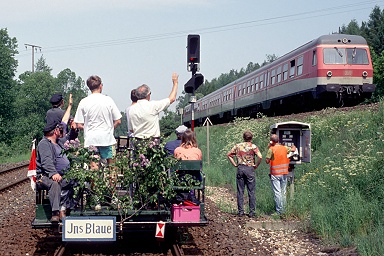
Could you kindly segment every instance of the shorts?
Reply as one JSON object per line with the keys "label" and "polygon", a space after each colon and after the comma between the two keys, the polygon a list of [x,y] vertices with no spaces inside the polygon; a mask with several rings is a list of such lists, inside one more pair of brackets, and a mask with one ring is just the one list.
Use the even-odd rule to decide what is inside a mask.
{"label": "shorts", "polygon": [[113,151],[112,146],[97,146],[97,148],[100,154],[101,159],[112,159],[113,157]]}

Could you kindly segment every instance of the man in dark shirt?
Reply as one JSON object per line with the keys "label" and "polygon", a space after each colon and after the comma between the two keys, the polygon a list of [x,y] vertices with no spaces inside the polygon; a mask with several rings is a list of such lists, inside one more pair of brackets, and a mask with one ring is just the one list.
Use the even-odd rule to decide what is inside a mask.
{"label": "man in dark shirt", "polygon": [[37,181],[37,185],[44,189],[47,189],[52,210],[52,215],[51,222],[59,222],[59,220],[66,216],[66,210],[72,199],[68,192],[71,188],[71,184],[62,178],[63,175],[68,168],[70,163],[68,159],[62,152],[62,148],[57,141],[63,136],[63,128],[59,121],[55,121],[53,120],[46,124],[43,131],[44,135],[43,139],[39,142],[37,149],[36,163]]}
{"label": "man in dark shirt", "polygon": [[164,148],[165,148],[170,155],[174,155],[174,150],[178,147],[179,147],[181,143],[181,139],[184,132],[188,129],[186,126],[182,125],[178,127],[177,127],[175,131],[177,138],[176,140],[170,141],[166,143]]}
{"label": "man in dark shirt", "polygon": [[62,94],[58,93],[56,93],[51,97],[50,102],[52,104],[52,108],[47,111],[45,121],[47,122],[45,123],[50,123],[54,121],[59,120],[61,121],[63,117],[65,112],[66,111],[61,108],[64,106],[64,100]]}

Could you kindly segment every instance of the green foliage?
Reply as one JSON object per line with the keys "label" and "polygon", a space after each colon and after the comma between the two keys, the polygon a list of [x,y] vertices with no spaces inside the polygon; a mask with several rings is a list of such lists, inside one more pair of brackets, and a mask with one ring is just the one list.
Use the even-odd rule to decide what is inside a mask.
{"label": "green foliage", "polygon": [[[64,103],[68,99],[69,93],[72,93],[74,102],[72,113],[74,113],[77,105],[80,100],[87,95],[84,87],[84,83],[80,77],[76,77],[75,73],[67,69],[59,73],[58,78],[53,77],[50,73],[52,69],[45,63],[45,59],[40,58],[36,66],[36,72],[31,72],[27,71],[19,76],[20,82],[14,87],[13,92],[17,97],[10,103],[11,109],[16,110],[9,122],[6,128],[6,135],[13,140],[6,139],[0,140],[5,142],[5,152],[12,152],[13,154],[27,152],[30,150],[31,141],[35,138],[39,140],[43,135],[42,131],[45,124],[46,111],[52,107],[49,100],[52,95],[57,92],[61,92],[65,98]],[[7,125],[5,121],[2,125]],[[0,156],[2,155],[0,151]]]}
{"label": "green foliage", "polygon": [[11,38],[8,34],[7,29],[0,29],[0,141],[8,143],[12,140],[14,134],[11,133],[8,128],[11,126],[14,112],[12,105],[13,101],[16,96],[14,90],[16,84],[13,78],[15,74],[17,66],[17,60],[14,58],[17,53],[17,42],[16,38]]}
{"label": "green foliage", "polygon": [[374,93],[373,98],[376,102],[377,101],[382,97],[384,96],[384,49],[379,56],[373,51],[371,51],[372,60],[374,68],[374,84],[376,84],[376,90]]}
{"label": "green foliage", "polygon": [[52,68],[48,66],[44,58],[43,57],[42,55],[38,60],[35,66],[35,71],[38,72],[46,72],[50,74],[51,74]]}
{"label": "green foliage", "polygon": [[121,124],[115,129],[114,130],[114,135],[115,137],[122,136],[127,136],[128,126],[127,122],[126,113],[124,112],[120,112],[122,116],[121,120]]}
{"label": "green foliage", "polygon": [[[210,127],[210,165],[207,164],[207,142],[206,127],[196,128],[198,142],[203,154],[207,185],[222,186],[231,186],[234,192],[236,190],[235,177],[236,170],[227,159],[226,154],[233,145],[242,141],[242,135],[245,130],[249,130],[254,134],[253,143],[257,145],[265,159],[271,125],[278,122],[291,121],[298,121],[311,124],[312,140],[312,162],[295,166],[295,188],[294,197],[290,196],[289,192],[292,186],[288,186],[288,206],[286,214],[288,218],[299,218],[305,221],[309,220],[311,230],[330,243],[346,246],[356,246],[362,255],[384,255],[384,248],[376,236],[383,236],[384,224],[384,150],[384,101],[379,101],[377,109],[369,108],[365,110],[353,110],[345,112],[333,108],[325,109],[318,113],[302,117],[298,120],[287,119],[286,117],[272,118],[261,116],[257,119],[238,119],[226,126],[216,126]],[[268,176],[269,167],[263,160],[256,172],[256,183],[257,211],[261,214],[268,214],[274,211],[273,194]]]}
{"label": "green foliage", "polygon": [[0,29],[0,79],[4,81],[8,81],[12,79],[15,75],[16,70],[18,65],[17,60],[14,59],[15,55],[18,53],[17,48],[17,42],[16,38],[13,38],[9,37],[7,29]]}
{"label": "green foliage", "polygon": [[175,129],[180,125],[180,117],[177,113],[167,110],[164,111],[164,116],[161,118],[160,123],[160,130],[163,136],[167,137],[174,133]]}
{"label": "green foliage", "polygon": [[376,54],[380,54],[384,49],[384,10],[380,10],[380,6],[375,6],[371,13],[367,22],[363,22],[361,29],[366,36],[368,43],[373,49]]}
{"label": "green foliage", "polygon": [[63,70],[58,74],[55,82],[57,87],[56,86],[58,92],[62,92],[65,97],[65,99],[69,99],[68,98],[67,96],[71,93],[73,97],[73,106],[74,110],[76,110],[76,106],[79,104],[80,100],[86,97],[89,90],[84,81],[81,77],[77,76],[76,76],[75,72],[72,71],[68,68],[67,68]]}
{"label": "green foliage", "polygon": [[[75,189],[76,194],[85,189],[92,195],[93,200],[89,203],[107,205],[112,209],[118,210],[125,219],[127,211],[145,209],[146,207],[155,205],[161,200],[169,201],[175,197],[176,193],[173,186],[184,186],[187,190],[200,183],[193,179],[190,175],[181,179],[175,171],[171,171],[172,167],[175,167],[178,160],[173,157],[168,155],[164,148],[164,144],[157,145],[154,141],[146,140],[137,141],[132,139],[135,150],[118,153],[114,159],[114,163],[108,166],[101,165],[98,169],[91,162],[99,162],[99,157],[95,152],[95,148],[91,147],[87,148],[83,148],[78,140],[65,143],[65,152],[70,160],[71,166],[65,176],[66,179],[71,179],[76,180],[79,185]],[[116,192],[121,189],[126,190],[132,189],[132,196],[128,193],[122,195]]]}
{"label": "green foliage", "polygon": [[341,33],[343,34],[360,35],[362,34],[362,31],[361,31],[359,26],[356,20],[357,19],[354,19],[350,21],[350,22],[347,26],[343,25],[342,26],[340,30]]}

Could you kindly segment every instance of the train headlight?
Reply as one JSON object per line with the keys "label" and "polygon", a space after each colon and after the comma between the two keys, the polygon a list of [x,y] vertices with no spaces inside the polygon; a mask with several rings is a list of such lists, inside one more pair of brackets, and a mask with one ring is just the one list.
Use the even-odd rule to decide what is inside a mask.
{"label": "train headlight", "polygon": [[362,74],[362,75],[365,79],[368,75],[368,72],[367,71],[363,71]]}
{"label": "train headlight", "polygon": [[332,77],[332,71],[327,71],[327,77]]}

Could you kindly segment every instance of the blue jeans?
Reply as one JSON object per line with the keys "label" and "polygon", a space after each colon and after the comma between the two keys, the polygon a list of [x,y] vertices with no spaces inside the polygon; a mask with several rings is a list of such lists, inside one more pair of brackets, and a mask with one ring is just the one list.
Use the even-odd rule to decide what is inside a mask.
{"label": "blue jeans", "polygon": [[277,214],[281,214],[283,213],[286,202],[286,195],[287,179],[287,175],[275,175],[275,176],[270,174],[270,178],[274,195],[275,206]]}
{"label": "blue jeans", "polygon": [[238,214],[244,214],[244,210],[243,208],[244,202],[243,198],[245,186],[246,186],[248,191],[249,205],[249,212],[252,216],[255,212],[256,201],[255,192],[255,176],[254,167],[251,166],[239,165],[237,171],[236,179],[237,183],[237,198]]}

